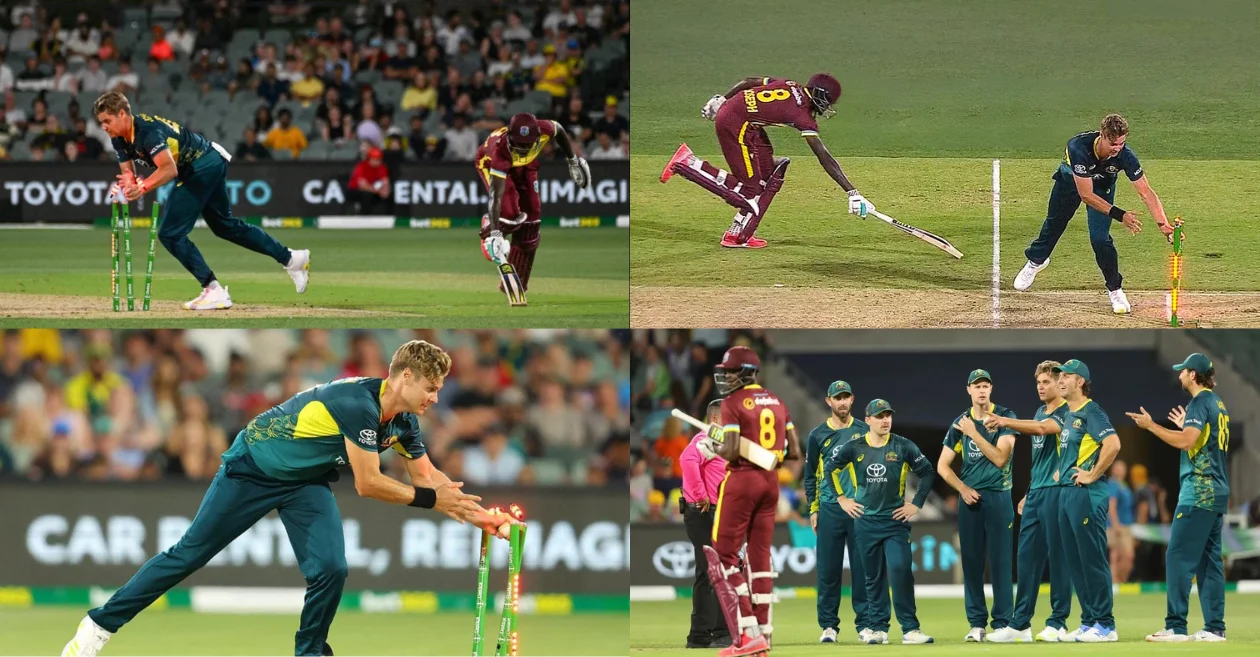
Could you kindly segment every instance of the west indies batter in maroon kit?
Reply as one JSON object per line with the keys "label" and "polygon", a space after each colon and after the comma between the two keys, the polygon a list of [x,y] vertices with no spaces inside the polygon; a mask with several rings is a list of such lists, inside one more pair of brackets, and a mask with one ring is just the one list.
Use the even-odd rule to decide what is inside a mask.
{"label": "west indies batter in maroon kit", "polygon": [[852,185],[819,137],[816,117],[830,118],[835,112],[832,106],[841,96],[841,85],[831,74],[819,73],[810,77],[805,86],[787,78],[747,77],[724,94],[712,97],[702,110],[702,116],[715,122],[717,139],[731,171],[722,170],[695,156],[686,144],[682,144],[660,175],[663,184],[675,173],[699,185],[737,209],[733,222],[721,240],[721,246],[731,248],[762,248],[767,242],[754,234],[784,181],[790,158],[774,156],[772,146],[764,128],[778,126],[797,129],[827,172],[849,194],[848,211],[864,218],[874,207]]}
{"label": "west indies batter in maroon kit", "polygon": [[[732,645],[719,651],[719,657],[734,657],[768,652],[772,632],[773,572],[770,553],[779,494],[777,471],[764,470],[739,456],[739,442],[745,437],[778,454],[780,461],[799,458],[799,441],[787,408],[774,394],[758,385],[759,357],[748,347],[736,346],[726,352],[714,375],[719,394],[727,395],[721,404],[721,426],[713,425],[709,440],[720,441],[715,450],[728,463],[726,475],[720,488],[713,531],[713,548],[705,547],[710,577],[733,640]],[[739,551],[746,543],[745,560],[741,563]]]}

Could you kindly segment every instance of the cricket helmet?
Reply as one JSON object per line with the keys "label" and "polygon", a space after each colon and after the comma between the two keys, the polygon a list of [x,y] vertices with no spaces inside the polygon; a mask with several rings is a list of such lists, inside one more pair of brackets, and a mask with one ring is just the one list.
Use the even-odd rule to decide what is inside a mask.
{"label": "cricket helmet", "polygon": [[531,113],[518,113],[511,118],[507,132],[509,148],[513,154],[519,157],[524,156],[539,142],[539,126],[536,118]]}
{"label": "cricket helmet", "polygon": [[725,396],[740,388],[755,383],[760,366],[760,361],[757,355],[751,348],[744,346],[733,346],[726,351],[721,362],[715,366],[714,378],[719,394]]}
{"label": "cricket helmet", "polygon": [[835,112],[832,106],[840,98],[842,90],[839,82],[835,77],[827,73],[816,73],[809,78],[806,87],[812,101],[815,113],[826,118],[834,117]]}

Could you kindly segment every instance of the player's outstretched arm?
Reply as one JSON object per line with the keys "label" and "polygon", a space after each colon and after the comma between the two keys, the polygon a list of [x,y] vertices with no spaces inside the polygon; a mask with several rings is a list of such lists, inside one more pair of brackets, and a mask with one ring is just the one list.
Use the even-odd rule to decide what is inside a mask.
{"label": "player's outstretched arm", "polygon": [[991,429],[998,427],[1004,427],[1009,428],[1020,434],[1027,435],[1048,435],[1061,432],[1061,426],[1053,419],[1048,418],[1041,421],[1027,420],[991,415],[985,421],[986,426]]}
{"label": "player's outstretched arm", "polygon": [[564,155],[569,166],[571,179],[581,188],[589,187],[591,180],[589,166],[585,160],[577,155],[576,151],[571,142],[566,129],[557,123],[555,131],[555,138],[557,145]]}
{"label": "player's outstretched arm", "polygon": [[1119,221],[1133,234],[1139,233],[1142,225],[1135,212],[1124,210],[1104,199],[1093,191],[1092,178],[1077,176],[1073,177],[1079,196],[1086,205],[1101,213],[1106,214],[1114,220]]}
{"label": "player's outstretched arm", "polygon": [[751,89],[764,84],[767,78],[758,76],[756,77],[747,77],[736,84],[723,94],[724,98],[729,99],[742,92],[747,89]]}
{"label": "player's outstretched arm", "polygon": [[846,177],[838,163],[830,153],[819,137],[813,136],[807,136],[806,141],[824,169],[833,180],[843,189],[847,192],[855,191],[855,187]]}
{"label": "player's outstretched arm", "polygon": [[[1134,420],[1137,426],[1152,433],[1162,441],[1175,448],[1184,450],[1190,448],[1197,440],[1201,431],[1192,426],[1183,426],[1178,429],[1170,429],[1155,423],[1144,407],[1140,407],[1140,413],[1126,412],[1127,416]],[[1170,418],[1176,416],[1180,411],[1180,416],[1184,417],[1185,411],[1179,407],[1170,414]]]}
{"label": "player's outstretched arm", "polygon": [[434,487],[409,486],[381,473],[379,454],[367,450],[347,438],[346,447],[348,458],[354,477],[356,490],[360,496],[397,504],[402,504],[424,508],[431,508],[461,521],[470,518],[483,509],[477,504],[482,498],[461,492],[462,482],[443,482]]}
{"label": "player's outstretched arm", "polygon": [[1173,228],[1168,221],[1161,201],[1159,197],[1150,185],[1147,177],[1143,174],[1141,178],[1133,182],[1135,189],[1163,234],[1171,241]]}
{"label": "player's outstretched arm", "polygon": [[[417,458],[406,460],[409,477],[416,488],[438,488],[463,485],[452,481],[447,475],[434,466],[429,456],[425,454]],[[476,510],[463,516],[453,518],[462,522],[466,520],[483,529],[497,533],[504,523],[519,524],[519,521],[507,514],[494,514],[474,503]]]}

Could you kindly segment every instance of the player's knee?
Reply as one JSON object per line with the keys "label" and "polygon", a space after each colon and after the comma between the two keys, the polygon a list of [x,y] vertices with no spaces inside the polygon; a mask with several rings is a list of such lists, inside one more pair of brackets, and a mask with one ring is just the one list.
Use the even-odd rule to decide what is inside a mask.
{"label": "player's knee", "polygon": [[343,555],[340,559],[333,557],[315,561],[310,568],[307,577],[308,581],[313,582],[340,583],[344,582],[348,575],[348,565]]}

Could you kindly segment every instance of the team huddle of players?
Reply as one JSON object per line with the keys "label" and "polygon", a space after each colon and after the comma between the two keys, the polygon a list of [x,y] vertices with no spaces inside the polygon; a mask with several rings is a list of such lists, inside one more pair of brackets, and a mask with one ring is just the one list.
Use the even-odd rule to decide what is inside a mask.
{"label": "team huddle of players", "polygon": [[[969,642],[1117,642],[1106,534],[1109,498],[1105,474],[1120,450],[1120,440],[1105,410],[1090,398],[1091,372],[1081,360],[1040,362],[1034,373],[1040,405],[1029,420],[992,401],[993,378],[985,369],[972,370],[966,380],[971,406],[952,421],[935,468],[915,443],[891,432],[894,409],[886,399],[871,399],[861,421],[851,414],[854,397],[850,383],[835,380],[826,391],[830,416],[805,439],[805,485],[818,547],[818,619],[824,644],[838,639],[841,578],[846,548],[853,577],[852,609],[860,643],[887,644],[891,612],[896,613],[904,644],[934,643],[920,628],[916,613],[909,522],[923,506],[937,475],[959,493],[959,535]],[[770,551],[778,494],[777,475],[740,456],[740,441],[751,441],[789,461],[800,457],[800,441],[785,404],[759,383],[760,360],[750,348],[729,348],[713,375],[722,399],[719,419],[698,446],[706,458],[721,456],[729,464],[718,497],[711,548],[705,547],[708,572],[733,641],[719,656],[761,655],[771,649],[773,580]],[[1156,424],[1145,409],[1125,414],[1139,427],[1180,450],[1180,492],[1167,553],[1167,618],[1163,629],[1145,637],[1151,642],[1225,641],[1221,532],[1228,499],[1229,415],[1215,390],[1212,360],[1195,352],[1173,368],[1191,401],[1168,412],[1175,430]],[[1012,496],[1012,455],[1018,435],[1032,438],[1032,470],[1029,490],[1015,505]],[[1052,612],[1038,635],[1030,631],[1038,590],[1048,565]],[[1197,578],[1206,627],[1191,636],[1186,627],[1191,582]],[[1079,627],[1067,628],[1073,590],[1082,609]],[[1012,568],[1015,510],[1020,514],[1018,563]],[[994,593],[991,608],[984,595],[986,558]],[[911,500],[906,501],[906,481],[911,471],[919,479]]]}

